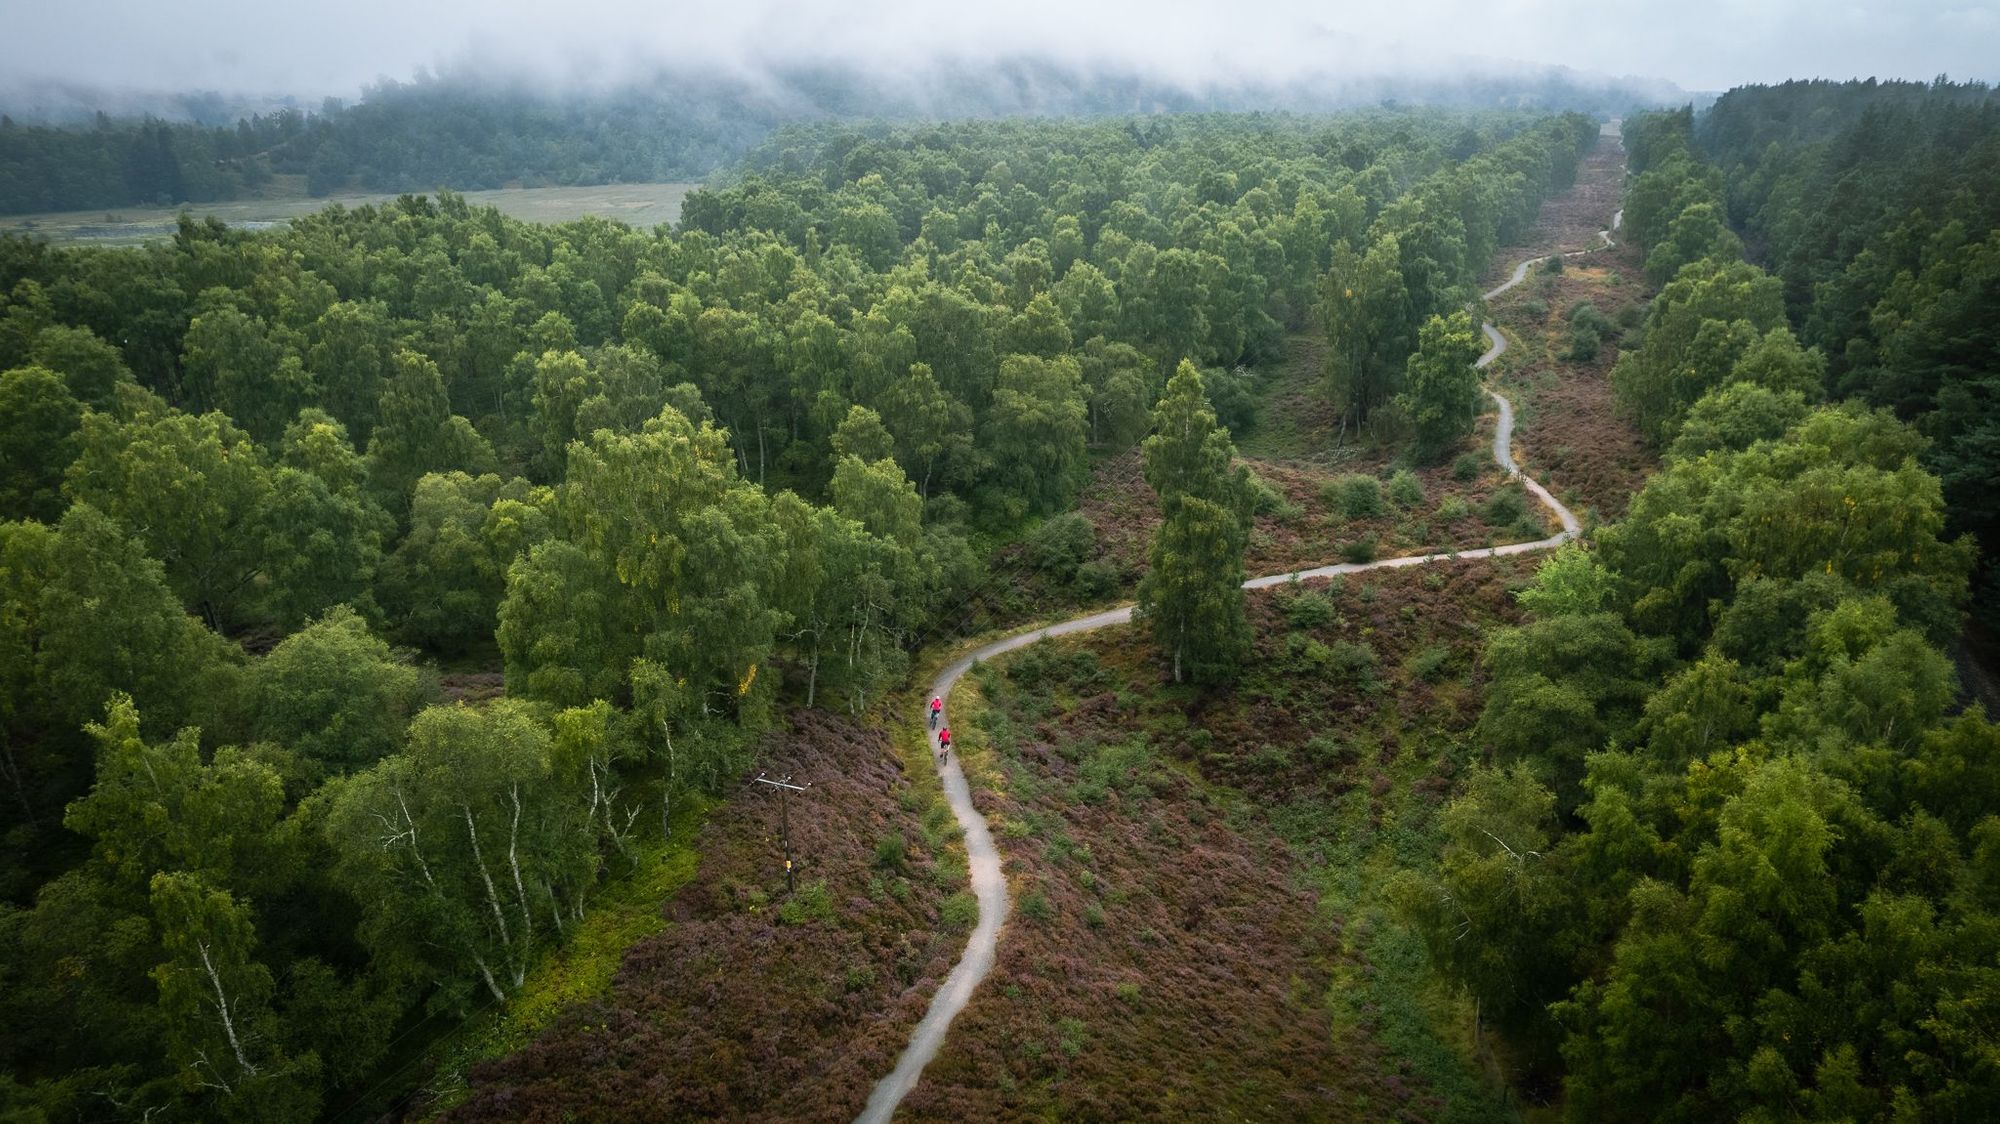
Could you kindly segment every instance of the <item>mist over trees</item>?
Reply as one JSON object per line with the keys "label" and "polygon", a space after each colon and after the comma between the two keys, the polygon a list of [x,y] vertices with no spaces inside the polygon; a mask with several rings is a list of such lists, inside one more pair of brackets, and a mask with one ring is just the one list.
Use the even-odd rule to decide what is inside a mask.
{"label": "mist over trees", "polygon": [[1516,68],[1430,77],[1374,78],[1329,75],[1278,82],[1250,76],[1191,84],[1115,64],[1085,66],[1032,55],[881,70],[841,64],[786,63],[751,69],[685,65],[601,89],[550,86],[471,71],[370,85],[352,105],[330,98],[316,111],[281,107],[218,123],[212,104],[192,122],[151,115],[136,120],[98,114],[87,122],[39,123],[32,117],[0,117],[0,213],[216,201],[264,191],[276,176],[301,176],[314,197],[346,189],[382,192],[700,180],[709,177],[788,123],[831,120],[918,120],[1037,116],[1080,117],[1246,110],[1312,112],[1376,104],[1591,112],[1672,101],[1679,92],[1662,84],[1598,78],[1558,68]]}

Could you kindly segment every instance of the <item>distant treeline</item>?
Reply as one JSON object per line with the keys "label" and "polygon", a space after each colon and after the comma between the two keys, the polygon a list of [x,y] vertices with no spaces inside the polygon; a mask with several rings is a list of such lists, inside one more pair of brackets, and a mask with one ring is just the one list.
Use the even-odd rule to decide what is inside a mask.
{"label": "distant treeline", "polygon": [[207,202],[241,197],[281,174],[302,175],[316,197],[345,189],[391,192],[701,179],[752,149],[782,124],[829,117],[919,119],[1013,116],[1093,116],[1209,110],[1318,110],[1376,103],[1598,112],[1654,102],[1673,91],[1594,81],[1560,70],[1428,80],[1326,80],[1189,89],[1133,72],[1081,71],[1042,60],[1014,60],[967,66],[932,65],[887,77],[853,67],[797,66],[764,73],[679,71],[609,90],[565,92],[458,76],[380,83],[351,106],[330,99],[317,114],[289,110],[248,116],[232,127],[158,120],[116,120],[101,115],[88,125],[32,126],[0,116],[0,214]]}

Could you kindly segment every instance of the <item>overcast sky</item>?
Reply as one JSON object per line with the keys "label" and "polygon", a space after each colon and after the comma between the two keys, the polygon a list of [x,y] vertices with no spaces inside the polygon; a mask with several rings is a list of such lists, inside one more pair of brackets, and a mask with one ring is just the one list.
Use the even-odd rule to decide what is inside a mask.
{"label": "overcast sky", "polygon": [[832,56],[881,65],[945,53],[1041,52],[1076,61],[1107,59],[1194,81],[1243,73],[1270,78],[1324,70],[1373,73],[1452,66],[1472,56],[1664,78],[1696,91],[1794,77],[2000,78],[2000,0],[1089,0],[839,0],[352,0],[323,4],[232,0],[0,0],[0,82],[55,78],[131,88],[351,96],[368,81],[472,64],[547,77],[601,80],[663,58],[747,61]]}

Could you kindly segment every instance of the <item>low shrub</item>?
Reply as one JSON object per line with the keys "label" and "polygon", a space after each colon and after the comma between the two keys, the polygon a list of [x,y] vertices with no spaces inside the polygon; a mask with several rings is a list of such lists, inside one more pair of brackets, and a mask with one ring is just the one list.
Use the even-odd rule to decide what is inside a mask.
{"label": "low shrub", "polygon": [[1456,458],[1453,465],[1453,477],[1462,482],[1468,482],[1474,480],[1480,475],[1484,463],[1482,459],[1470,453],[1463,453]]}
{"label": "low shrub", "polygon": [[1028,559],[1033,566],[1058,582],[1067,583],[1074,579],[1079,567],[1097,550],[1096,528],[1086,516],[1074,511],[1048,518],[1027,537],[1026,544]]}
{"label": "low shrub", "polygon": [[1495,493],[1486,503],[1483,514],[1486,522],[1496,528],[1518,524],[1528,512],[1526,491],[1517,484],[1510,484]]}
{"label": "low shrub", "polygon": [[834,915],[830,893],[824,881],[816,881],[801,887],[779,907],[778,916],[780,923],[788,925],[802,925],[812,921],[832,921]]}
{"label": "low shrub", "polygon": [[885,835],[878,843],[875,850],[875,864],[883,869],[899,871],[904,868],[907,854],[907,843],[901,832]]}
{"label": "low shrub", "polygon": [[1405,663],[1406,670],[1413,679],[1428,681],[1436,681],[1450,657],[1450,649],[1441,645],[1429,645],[1414,651],[1407,659]]}
{"label": "low shrub", "polygon": [[1372,647],[1365,642],[1338,640],[1329,646],[1330,658],[1328,670],[1335,678],[1346,681],[1360,688],[1367,689],[1374,687],[1378,657]]}
{"label": "low shrub", "polygon": [[1319,628],[1330,622],[1335,617],[1335,608],[1330,598],[1322,592],[1312,591],[1299,594],[1291,599],[1286,606],[1286,613],[1289,624],[1296,629],[1306,630]]}
{"label": "low shrub", "polygon": [[1301,510],[1275,485],[1254,472],[1249,475],[1253,514],[1277,516],[1282,519],[1287,511],[1297,514]]}
{"label": "low shrub", "polygon": [[1425,492],[1421,481],[1414,472],[1406,468],[1396,471],[1388,482],[1388,496],[1399,508],[1410,509],[1416,507],[1425,501]]}
{"label": "low shrub", "polygon": [[1335,492],[1328,501],[1337,503],[1338,509],[1348,518],[1353,519],[1380,515],[1383,511],[1383,500],[1380,481],[1370,475],[1350,474],[1337,479],[1331,486]]}
{"label": "low shrub", "polygon": [[1075,1058],[1083,1051],[1088,1041],[1086,1026],[1081,1020],[1073,1018],[1064,1018],[1058,1021],[1057,1027],[1059,1035],[1058,1048],[1066,1057]]}
{"label": "low shrub", "polygon": [[1375,560],[1378,544],[1376,536],[1369,535],[1346,544],[1340,551],[1347,562],[1361,564]]}
{"label": "low shrub", "polygon": [[1045,894],[1038,890],[1032,890],[1022,896],[1019,905],[1021,914],[1029,920],[1044,922],[1051,920],[1054,915],[1054,908]]}
{"label": "low shrub", "polygon": [[1101,561],[1089,561],[1078,567],[1071,586],[1078,597],[1086,601],[1096,601],[1108,598],[1115,594],[1119,585],[1119,574],[1117,569],[1109,563]]}
{"label": "low shrub", "polygon": [[978,915],[978,904],[974,895],[966,891],[960,891],[945,898],[940,906],[940,923],[951,928],[968,928],[976,923]]}
{"label": "low shrub", "polygon": [[1574,324],[1571,329],[1568,347],[1564,355],[1565,359],[1577,362],[1593,362],[1598,356],[1601,345],[1601,337],[1598,329],[1582,324]]}

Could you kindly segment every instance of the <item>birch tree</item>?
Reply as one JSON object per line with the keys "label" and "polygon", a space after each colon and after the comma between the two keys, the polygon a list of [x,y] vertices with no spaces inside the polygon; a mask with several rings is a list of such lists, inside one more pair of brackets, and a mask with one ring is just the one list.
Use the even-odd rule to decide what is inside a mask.
{"label": "birch tree", "polygon": [[166,1048],[182,1088],[202,1103],[197,1114],[212,1119],[281,1121],[313,1118],[318,1109],[320,1060],[314,1053],[288,1058],[279,1042],[279,1020],[271,1005],[275,990],[271,972],[257,957],[257,937],[249,906],[190,872],[159,873],[151,879],[151,903],[166,958],[151,972],[159,992]]}
{"label": "birch tree", "polygon": [[338,786],[331,799],[325,830],[337,856],[336,879],[363,904],[362,937],[381,963],[440,986],[443,997],[463,1003],[469,988],[503,1000],[521,987],[535,948],[581,911],[582,894],[595,872],[597,840],[587,788],[558,782],[551,736],[524,704],[505,700],[477,709],[461,705],[426,709],[412,724],[407,751]]}

